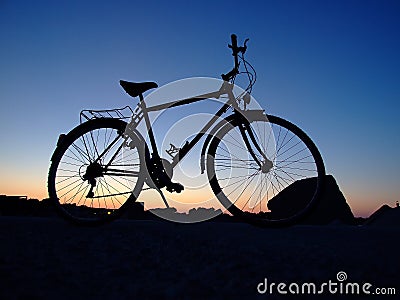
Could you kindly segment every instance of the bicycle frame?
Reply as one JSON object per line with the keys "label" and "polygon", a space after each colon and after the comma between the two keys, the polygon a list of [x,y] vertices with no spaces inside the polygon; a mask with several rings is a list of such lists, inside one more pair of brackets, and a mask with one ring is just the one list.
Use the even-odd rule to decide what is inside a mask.
{"label": "bicycle frame", "polygon": [[[225,80],[220,89],[220,90],[205,94],[200,95],[193,97],[174,101],[163,104],[147,107],[143,94],[139,95],[140,101],[139,106],[144,118],[152,150],[152,156],[160,160],[160,155],[156,144],[154,135],[149,116],[149,112],[152,112],[193,103],[213,98],[217,99],[224,94],[228,95],[228,99],[200,131],[196,134],[194,138],[186,143],[183,147],[179,149],[177,154],[173,158],[171,165],[173,169],[191,150],[209,130],[226,111],[231,107],[235,110],[230,119],[239,117],[241,126],[239,128],[244,141],[251,155],[261,168],[262,164],[256,155],[245,132],[248,132],[250,139],[257,150],[266,161],[267,159],[265,154],[261,149],[256,141],[254,134],[250,128],[250,124],[243,115],[243,111],[239,108],[232,90],[234,85],[226,81]],[[205,146],[211,139],[212,135],[209,135],[205,143]],[[219,126],[217,124],[214,128]]]}
{"label": "bicycle frame", "polygon": [[[128,82],[121,79],[120,84],[127,94],[135,98],[139,96],[139,103],[134,111],[128,106],[122,109],[94,110],[85,110],[81,112],[80,124],[66,134],[61,134],[52,157],[48,177],[48,190],[50,197],[63,217],[78,224],[88,225],[105,223],[122,215],[131,203],[137,200],[142,190],[155,189],[160,195],[166,207],[170,207],[162,189],[170,193],[181,193],[185,188],[183,184],[171,181],[174,175],[173,170],[204,137],[200,160],[201,175],[206,169],[209,185],[216,199],[233,215],[258,226],[282,226],[295,223],[314,207],[322,191],[325,174],[325,169],[321,155],[312,140],[298,127],[285,119],[265,114],[264,109],[250,109],[251,93],[257,77],[255,69],[245,59],[247,38],[242,46],[238,46],[236,35],[232,34],[230,47],[234,58],[234,67],[227,73],[221,75],[223,82],[217,91],[153,106],[147,106],[143,93],[158,86],[155,82]],[[208,99],[222,99],[221,106],[202,124],[199,133],[184,136],[182,147],[171,146],[167,152],[171,159],[161,157],[156,141],[149,115],[151,113]],[[244,91],[234,95],[235,79],[240,74],[247,76],[248,84]],[[301,201],[292,201],[298,190],[301,195]],[[227,113],[230,107],[234,111]],[[200,216],[203,221],[203,212]]]}

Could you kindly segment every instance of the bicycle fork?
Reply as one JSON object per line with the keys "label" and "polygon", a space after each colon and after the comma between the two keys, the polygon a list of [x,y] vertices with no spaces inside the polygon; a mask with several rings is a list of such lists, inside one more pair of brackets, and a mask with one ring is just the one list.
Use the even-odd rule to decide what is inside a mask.
{"label": "bicycle fork", "polygon": [[[264,173],[268,173],[273,167],[273,162],[267,158],[266,154],[264,152],[259,145],[253,132],[251,125],[250,125],[249,121],[242,116],[240,116],[241,122],[239,126],[239,129],[246,146],[250,154],[254,160],[260,168],[260,170]],[[253,145],[255,147],[258,153],[262,156],[263,160],[262,163],[255,153],[253,149]],[[247,133],[250,138],[252,145],[251,144],[247,136]]]}

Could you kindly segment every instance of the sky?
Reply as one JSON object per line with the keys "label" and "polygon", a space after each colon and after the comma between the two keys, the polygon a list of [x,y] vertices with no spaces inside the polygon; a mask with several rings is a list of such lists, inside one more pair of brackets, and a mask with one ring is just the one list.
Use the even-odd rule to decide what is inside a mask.
{"label": "sky", "polygon": [[60,133],[67,132],[79,123],[79,111],[86,108],[97,109],[120,107],[137,104],[123,92],[118,83],[120,79],[135,81],[155,81],[161,86],[179,79],[203,76],[217,78],[232,68],[232,57],[227,46],[232,33],[237,34],[240,42],[249,37],[247,57],[257,71],[257,82],[253,89],[253,96],[268,113],[288,119],[304,130],[317,145],[323,157],[327,172],[335,178],[356,216],[367,216],[385,203],[393,206],[396,200],[400,200],[400,160],[397,153],[400,146],[398,115],[400,106],[400,3],[396,1],[197,1],[36,1],[0,0],[0,124],[1,136],[0,159],[0,194],[21,195],[42,199],[47,197],[47,174],[50,158]]}

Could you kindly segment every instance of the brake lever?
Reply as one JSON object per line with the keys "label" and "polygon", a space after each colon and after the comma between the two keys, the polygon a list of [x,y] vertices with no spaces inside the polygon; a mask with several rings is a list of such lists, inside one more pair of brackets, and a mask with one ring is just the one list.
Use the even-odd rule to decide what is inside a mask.
{"label": "brake lever", "polygon": [[243,55],[246,51],[247,49],[247,42],[249,41],[248,37],[245,41],[243,46],[242,47],[238,47],[238,54],[240,51]]}
{"label": "brake lever", "polygon": [[241,47],[236,47],[238,46],[234,47],[233,45],[228,44],[228,48],[232,49],[233,51],[233,55],[237,55],[236,54],[241,52],[243,54],[246,52],[247,48],[247,43],[249,40],[249,38],[248,38],[244,41],[244,45]]}
{"label": "brake lever", "polygon": [[243,55],[246,51],[247,49],[247,43],[249,40],[249,38],[248,38],[246,40],[245,38],[243,49],[243,53],[242,51]]}
{"label": "brake lever", "polygon": [[234,56],[238,54],[240,51],[241,53],[241,48],[243,47],[235,47],[229,44],[228,43],[228,48],[232,49],[232,55]]}

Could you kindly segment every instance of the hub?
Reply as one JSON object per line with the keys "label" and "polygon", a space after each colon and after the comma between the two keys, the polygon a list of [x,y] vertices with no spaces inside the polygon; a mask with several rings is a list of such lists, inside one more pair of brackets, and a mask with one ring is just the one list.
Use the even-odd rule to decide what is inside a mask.
{"label": "hub", "polygon": [[261,169],[262,173],[267,173],[273,168],[273,164],[271,160],[266,159],[261,166]]}
{"label": "hub", "polygon": [[83,179],[91,181],[92,180],[98,177],[102,177],[103,175],[103,168],[99,163],[95,162],[93,163],[92,163],[87,167],[86,172],[83,176]]}

